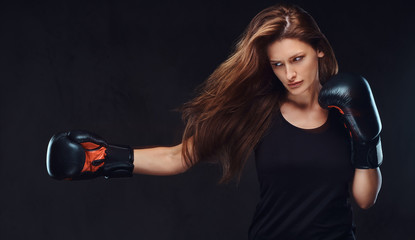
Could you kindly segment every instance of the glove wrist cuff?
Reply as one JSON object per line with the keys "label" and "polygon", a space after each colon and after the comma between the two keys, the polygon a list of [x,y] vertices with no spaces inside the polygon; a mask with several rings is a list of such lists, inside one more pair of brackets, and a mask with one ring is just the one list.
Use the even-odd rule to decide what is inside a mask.
{"label": "glove wrist cuff", "polygon": [[108,145],[106,152],[106,158],[105,163],[103,167],[103,174],[106,178],[123,177],[131,177],[134,168],[133,161],[134,163],[133,154],[133,150],[130,146],[122,145]]}
{"label": "glove wrist cuff", "polygon": [[362,169],[373,169],[378,167],[382,164],[383,160],[383,156],[380,136],[378,136],[371,141],[367,143],[363,144],[357,142],[353,142],[352,161],[355,168]]}

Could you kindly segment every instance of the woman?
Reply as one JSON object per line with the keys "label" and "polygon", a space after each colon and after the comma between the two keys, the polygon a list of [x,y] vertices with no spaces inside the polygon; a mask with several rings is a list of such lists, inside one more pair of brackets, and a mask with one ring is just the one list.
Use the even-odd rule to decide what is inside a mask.
{"label": "woman", "polygon": [[[50,175],[56,178],[88,178],[100,175],[111,176],[129,176],[132,172],[136,174],[167,175],[180,174],[200,161],[219,161],[223,170],[222,183],[227,182],[235,177],[239,180],[244,165],[251,152],[255,151],[257,168],[261,189],[261,196],[249,234],[249,239],[354,239],[354,232],[348,187],[351,182],[351,192],[357,204],[365,209],[373,205],[380,189],[381,181],[380,169],[376,166],[371,169],[354,169],[350,161],[351,155],[349,138],[337,111],[324,109],[319,105],[318,98],[321,88],[337,71],[337,63],[331,46],[310,15],[296,5],[278,4],[262,11],[252,20],[230,57],[220,65],[199,89],[200,94],[182,107],[183,117],[186,123],[182,144],[172,147],[161,147],[133,150],[107,144],[104,140],[89,133],[76,131],[58,134],[51,139],[48,149],[47,166]],[[75,147],[67,142],[80,143]],[[73,166],[68,167],[68,162],[74,162]]]}

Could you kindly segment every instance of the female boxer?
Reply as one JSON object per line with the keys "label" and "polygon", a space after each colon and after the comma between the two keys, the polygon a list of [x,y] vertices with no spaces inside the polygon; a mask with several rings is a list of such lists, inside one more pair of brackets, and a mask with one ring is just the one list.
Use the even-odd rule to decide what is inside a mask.
{"label": "female boxer", "polygon": [[182,173],[200,161],[214,161],[221,164],[223,171],[222,184],[235,178],[239,179],[244,165],[251,152],[255,152],[261,195],[249,233],[249,239],[355,239],[351,207],[349,201],[349,184],[354,199],[360,207],[366,209],[375,203],[381,184],[379,165],[383,161],[379,134],[381,126],[375,103],[368,84],[362,77],[352,74],[337,74],[338,68],[334,53],[328,41],[310,15],[298,6],[286,4],[278,4],[262,11],[254,17],[236,46],[235,51],[211,75],[199,89],[199,95],[181,108],[186,125],[181,144],[171,147],[159,147],[134,150],[127,146],[110,145],[100,137],[84,131],[72,131],[53,135],[48,147],[47,166],[50,176],[59,179],[81,179],[99,176],[116,177],[130,176],[134,174],[169,175]]}

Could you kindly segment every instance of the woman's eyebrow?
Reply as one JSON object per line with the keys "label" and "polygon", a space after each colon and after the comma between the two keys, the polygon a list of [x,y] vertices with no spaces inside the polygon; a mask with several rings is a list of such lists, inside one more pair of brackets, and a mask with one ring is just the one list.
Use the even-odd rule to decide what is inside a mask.
{"label": "woman's eyebrow", "polygon": [[[292,59],[300,55],[302,55],[305,53],[301,51],[301,52],[296,53],[287,59]],[[270,59],[269,61],[272,63],[278,62],[282,62],[280,60],[276,60]]]}

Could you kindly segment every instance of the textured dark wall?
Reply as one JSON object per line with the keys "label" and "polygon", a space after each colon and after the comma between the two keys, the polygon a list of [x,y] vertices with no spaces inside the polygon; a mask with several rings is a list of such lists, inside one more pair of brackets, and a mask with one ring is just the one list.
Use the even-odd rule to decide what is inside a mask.
{"label": "textured dark wall", "polygon": [[[218,166],[200,164],[182,175],[161,177],[138,175],[128,179],[96,180],[75,182],[54,181],[46,174],[45,157],[48,140],[55,132],[70,129],[85,129],[95,132],[114,143],[138,146],[178,144],[183,127],[179,113],[172,110],[191,98],[195,87],[203,81],[229,54],[236,40],[254,15],[275,1],[171,1],[12,1],[0,3],[0,96],[1,102],[0,123],[0,239],[184,239],[245,239],[259,193],[253,158],[249,160],[240,185],[216,185],[220,175]],[[415,19],[410,8],[397,2],[369,4],[356,1],[328,1],[294,1],[312,14],[334,48],[341,70],[357,72],[366,77],[371,84],[383,123],[382,137],[385,163],[381,166],[384,182],[376,206],[366,211],[354,209],[359,239],[415,239],[415,183],[414,130],[415,115],[412,110],[415,68],[413,58],[415,37],[411,26]]]}

